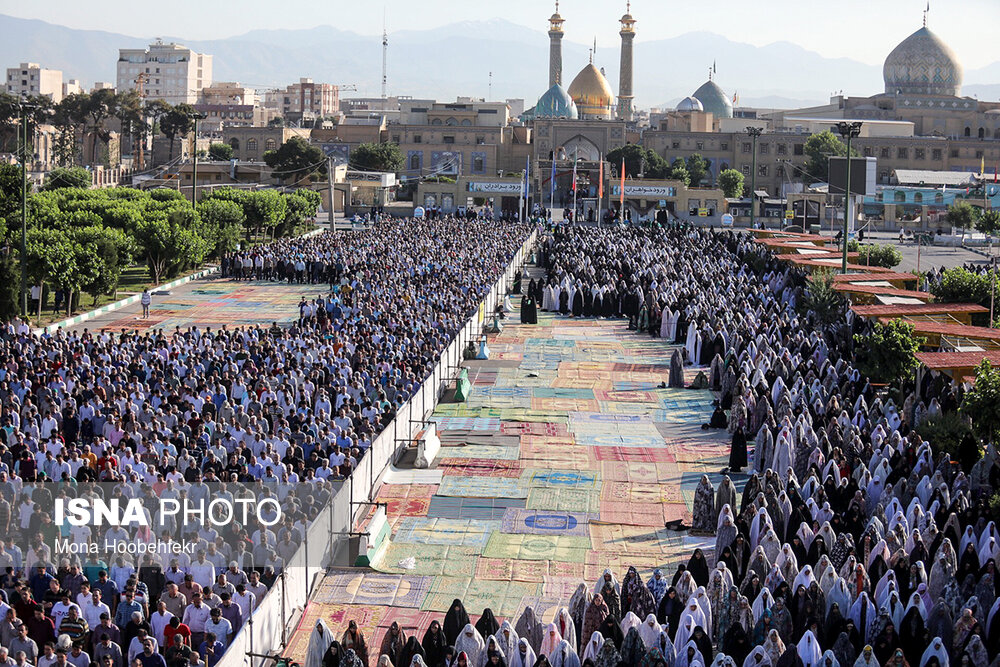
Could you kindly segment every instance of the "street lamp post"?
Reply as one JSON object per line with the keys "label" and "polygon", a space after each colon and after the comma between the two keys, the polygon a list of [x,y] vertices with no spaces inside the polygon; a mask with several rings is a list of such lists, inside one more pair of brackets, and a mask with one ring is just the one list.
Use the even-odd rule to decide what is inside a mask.
{"label": "street lamp post", "polygon": [[838,123],[837,127],[838,131],[846,140],[847,161],[846,166],[845,209],[845,215],[843,235],[842,270],[843,275],[847,273],[848,259],[848,235],[853,212],[853,203],[851,193],[851,139],[860,136],[862,125],[861,121],[845,122]]}
{"label": "street lamp post", "polygon": [[26,244],[26,208],[28,190],[27,177],[29,142],[29,136],[26,110],[36,107],[23,98],[18,102],[19,118],[18,139],[21,145],[18,155],[22,173],[21,186],[21,249],[20,264],[21,272],[20,299],[21,313],[23,317],[28,317],[27,259]]}
{"label": "street lamp post", "polygon": [[207,117],[207,114],[195,112],[189,116],[194,122],[193,161],[192,184],[192,194],[191,198],[192,208],[196,208],[197,178],[198,156],[197,140],[198,138],[198,125],[199,121]]}
{"label": "street lamp post", "polygon": [[757,163],[756,165],[757,153],[756,151],[758,138],[762,135],[762,128],[752,126],[748,126],[745,131],[752,139],[752,157],[751,180],[751,229],[756,227],[756,185]]}

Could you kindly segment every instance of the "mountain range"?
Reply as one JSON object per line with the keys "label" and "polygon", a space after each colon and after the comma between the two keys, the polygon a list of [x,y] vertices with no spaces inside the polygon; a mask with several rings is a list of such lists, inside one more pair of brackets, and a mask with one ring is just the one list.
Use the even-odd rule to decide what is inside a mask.
{"label": "mountain range", "polygon": [[[672,103],[690,94],[707,79],[710,66],[716,63],[715,81],[743,106],[786,108],[826,103],[834,90],[857,96],[871,95],[883,90],[881,68],[845,58],[829,58],[787,41],[757,47],[710,32],[693,32],[666,39],[639,41],[635,44],[635,93],[639,108]],[[389,33],[388,68],[388,94],[449,100],[461,95],[496,99],[523,98],[529,108],[547,86],[548,39],[545,33],[500,19],[458,23],[427,30]],[[187,40],[182,37],[161,36],[163,40],[181,43],[199,52],[213,54],[214,81],[236,81],[261,89],[284,86],[303,77],[358,88],[344,96],[379,96],[383,53],[380,38],[326,26],[299,30],[255,30],[239,36],[209,40]],[[0,14],[0,62],[10,67],[27,61],[63,71],[64,79],[76,78],[89,87],[95,81],[115,81],[118,48],[141,48],[156,39],[89,30],[78,30],[37,20],[23,19]],[[965,73],[964,94],[990,100],[1000,99],[1000,61]],[[589,46],[564,40],[564,87],[588,61]],[[618,48],[598,48],[593,62],[605,71],[613,90],[617,90],[619,59]]]}

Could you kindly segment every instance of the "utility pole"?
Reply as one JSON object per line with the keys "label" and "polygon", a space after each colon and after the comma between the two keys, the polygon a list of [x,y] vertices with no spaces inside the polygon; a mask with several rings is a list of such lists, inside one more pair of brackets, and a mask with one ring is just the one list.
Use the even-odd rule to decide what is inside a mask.
{"label": "utility pole", "polygon": [[848,258],[848,238],[853,212],[853,205],[851,191],[851,144],[852,138],[860,136],[862,124],[859,120],[851,122],[841,122],[836,126],[839,132],[846,140],[847,161],[846,166],[845,209],[845,216],[843,234],[842,274],[847,274]]}
{"label": "utility pole", "polygon": [[[21,208],[21,255],[20,259],[21,271],[21,308],[22,316],[28,318],[27,293],[27,264],[26,241],[26,204],[28,191],[27,178],[28,132],[26,113],[27,105],[23,98],[19,103],[20,119],[19,133],[22,139],[22,143],[19,155],[22,169]],[[41,300],[41,293],[38,298]]]}
{"label": "utility pole", "polygon": [[328,169],[327,180],[329,201],[328,220],[330,230],[336,232],[336,221],[334,207],[334,177],[333,173],[334,169],[334,161],[332,157],[328,157]]}
{"label": "utility pole", "polygon": [[382,72],[381,93],[383,112],[385,108],[387,97],[387,52],[388,42],[385,18],[385,14],[384,12],[383,23],[382,48]]}
{"label": "utility pole", "polygon": [[198,136],[198,122],[207,116],[201,113],[194,113],[189,117],[194,120],[193,155],[192,191],[191,200],[192,208],[195,208],[197,203],[197,178],[198,156],[198,148],[197,144]]}
{"label": "utility pole", "polygon": [[752,126],[748,126],[745,131],[752,139],[752,157],[751,180],[751,228],[756,228],[756,185],[757,165],[756,161],[757,157],[757,141],[763,132],[762,128]]}

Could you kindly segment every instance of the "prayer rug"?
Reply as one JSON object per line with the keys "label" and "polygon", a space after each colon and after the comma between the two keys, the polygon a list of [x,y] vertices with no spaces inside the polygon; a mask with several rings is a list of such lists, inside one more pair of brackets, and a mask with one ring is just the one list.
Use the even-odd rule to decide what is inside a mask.
{"label": "prayer rug", "polygon": [[593,490],[589,489],[561,488],[548,488],[536,487],[529,490],[526,506],[528,509],[549,510],[579,513],[599,513],[600,495]]}
{"label": "prayer rug", "polygon": [[600,409],[598,402],[593,399],[589,400],[579,399],[553,398],[532,398],[531,403],[532,410],[569,412],[576,411],[596,411]]}
{"label": "prayer rug", "polygon": [[527,487],[517,478],[462,477],[449,475],[443,478],[439,486],[437,495],[442,496],[477,497],[527,498]]}
{"label": "prayer rug", "polygon": [[378,630],[380,634],[377,644],[371,644],[379,647],[385,632],[396,622],[407,636],[416,636],[418,640],[422,639],[424,633],[429,626],[432,620],[440,619],[437,613],[418,609],[400,608],[390,608],[380,621]]}
{"label": "prayer rug", "polygon": [[376,605],[417,608],[428,591],[431,583],[431,577],[383,574],[374,572],[355,571],[326,576],[312,596],[315,601],[350,604]]}
{"label": "prayer rug", "polygon": [[478,519],[449,519],[423,516],[425,517],[404,517],[396,533],[392,538],[394,542],[410,542],[420,544],[428,544],[479,547],[485,546],[490,534],[500,528],[500,521],[490,521]]}
{"label": "prayer rug", "polygon": [[595,398],[595,391],[591,388],[566,388],[550,387],[548,388],[536,388],[531,391],[532,398],[562,399],[577,400],[591,400]]}
{"label": "prayer rug", "polygon": [[[440,576],[446,574],[457,576],[473,576],[475,569],[479,548],[438,545],[403,543],[392,542],[385,549],[381,557],[373,564],[373,568],[381,572],[412,575]],[[410,568],[403,567],[400,563],[411,557],[415,560],[414,567]]]}
{"label": "prayer rug", "polygon": [[649,503],[658,504],[670,499],[665,495],[669,493],[668,489],[669,485],[653,483],[653,484],[612,481],[607,481],[602,484],[601,491],[601,501],[632,503]]}
{"label": "prayer rug", "polygon": [[501,434],[506,435],[531,436],[544,436],[551,437],[555,436],[568,437],[569,435],[567,425],[554,423],[532,422],[502,422],[500,428]]}
{"label": "prayer rug", "polygon": [[383,483],[378,492],[378,500],[383,501],[389,498],[428,498],[436,493],[437,485],[403,484],[395,484]]}
{"label": "prayer rug", "polygon": [[586,552],[590,549],[591,539],[579,537],[532,535],[516,535],[493,532],[483,552],[483,556],[494,558],[513,558],[527,560],[540,560],[574,562],[581,563],[585,562]]}
{"label": "prayer rug", "polygon": [[598,391],[594,392],[595,397],[600,401],[619,402],[629,403],[652,404],[656,404],[656,397],[651,391],[631,390],[622,390],[616,389],[611,391]]}
{"label": "prayer rug", "polygon": [[[564,606],[568,607],[568,603],[571,598],[580,584],[584,582],[581,577],[563,577],[547,576],[544,581],[542,588],[541,595],[546,598],[551,598],[562,599],[566,601]],[[588,592],[592,592],[592,588],[593,584],[588,586]]]}
{"label": "prayer rug", "polygon": [[473,445],[466,445],[464,446],[447,446],[442,448],[440,455],[450,457],[443,460],[468,459],[472,460],[481,459],[497,459],[514,462],[519,458],[519,450],[518,446],[507,446]]}
{"label": "prayer rug", "polygon": [[515,562],[510,559],[500,558],[492,558],[480,557],[477,562],[475,577],[477,579],[508,581],[512,579],[513,575],[513,563]]}
{"label": "prayer rug", "polygon": [[662,527],[656,528],[640,526],[629,526],[591,523],[590,526],[593,549],[599,552],[615,552],[633,554],[664,554],[671,548],[677,548],[681,546],[679,534],[669,531]]}
{"label": "prayer rug", "polygon": [[597,461],[618,461],[646,463],[676,461],[675,456],[664,448],[609,446],[598,446],[592,448]]}
{"label": "prayer rug", "polygon": [[388,517],[426,516],[430,502],[430,498],[394,498],[381,501],[386,503],[386,513]]}
{"label": "prayer rug", "polygon": [[499,431],[500,420],[496,418],[462,417],[440,417],[436,415],[431,417],[431,420],[437,422],[441,430],[464,429],[479,431]]}
{"label": "prayer rug", "polygon": [[589,514],[577,514],[566,512],[553,512],[542,510],[512,509],[505,513],[501,526],[502,532],[511,534],[562,535],[589,537],[588,523],[597,516]]}
{"label": "prayer rug", "polygon": [[568,471],[546,470],[525,470],[522,478],[529,487],[536,487],[561,488],[565,487],[578,488],[598,488],[601,483],[598,473],[594,471]]}
{"label": "prayer rug", "polygon": [[290,643],[286,650],[287,654],[298,655],[301,651],[302,658],[300,664],[304,664],[309,640],[312,630],[320,619],[324,620],[332,632],[338,639],[347,628],[350,621],[357,621],[358,629],[367,637],[374,637],[381,620],[387,612],[387,607],[343,604],[325,604],[309,602],[304,610],[297,630],[293,635],[297,642],[294,646]]}
{"label": "prayer rug", "polygon": [[383,483],[397,485],[415,484],[424,485],[433,485],[438,484],[442,481],[443,473],[441,470],[400,469],[401,468],[390,467],[384,474],[382,479]]}
{"label": "prayer rug", "polygon": [[599,519],[601,523],[654,527],[659,528],[665,524],[662,505],[658,503],[624,502],[601,500]]}
{"label": "prayer rug", "polygon": [[473,579],[469,586],[463,601],[467,608],[479,611],[490,607],[499,618],[516,619],[522,610],[521,605],[522,598],[533,597],[540,595],[541,584],[521,581],[498,581],[479,579]]}
{"label": "prayer rug", "polygon": [[508,509],[519,509],[525,507],[525,499],[451,497],[433,496],[426,516],[436,518],[501,520]]}
{"label": "prayer rug", "polygon": [[654,484],[659,482],[659,476],[656,464],[631,461],[626,462],[600,461],[601,471],[601,479],[605,482],[611,481]]}
{"label": "prayer rug", "polygon": [[444,459],[439,463],[439,467],[444,470],[445,475],[500,477],[520,477],[522,472],[520,461],[488,458],[479,459],[465,458],[455,458],[453,459]]}

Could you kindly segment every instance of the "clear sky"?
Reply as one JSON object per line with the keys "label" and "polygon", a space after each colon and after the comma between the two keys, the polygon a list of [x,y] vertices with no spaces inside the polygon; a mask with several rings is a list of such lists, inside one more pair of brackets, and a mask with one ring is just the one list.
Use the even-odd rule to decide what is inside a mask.
{"label": "clear sky", "polygon": [[[390,30],[433,28],[456,22],[499,17],[543,31],[554,3],[543,0],[298,0],[287,4],[268,0],[175,0],[165,3],[124,0],[47,0],[35,2],[0,0],[0,13],[84,29],[99,29],[141,37],[168,36],[189,39],[224,38],[263,28],[303,28],[326,24],[364,34],[381,33],[384,6]],[[849,57],[871,64],[880,64],[891,47],[919,27],[927,0],[839,0],[825,4],[798,0],[717,0],[711,1],[634,0],[631,13],[639,20],[637,40],[664,38],[699,30],[713,31],[734,40],[761,45],[785,39],[828,57]],[[967,70],[1000,61],[995,33],[1000,21],[1000,0],[932,0],[928,25],[954,49]],[[561,0],[560,10],[567,22],[567,39],[587,44],[596,36],[598,44],[609,48],[618,44],[617,19],[625,10],[625,1],[603,0]]]}

